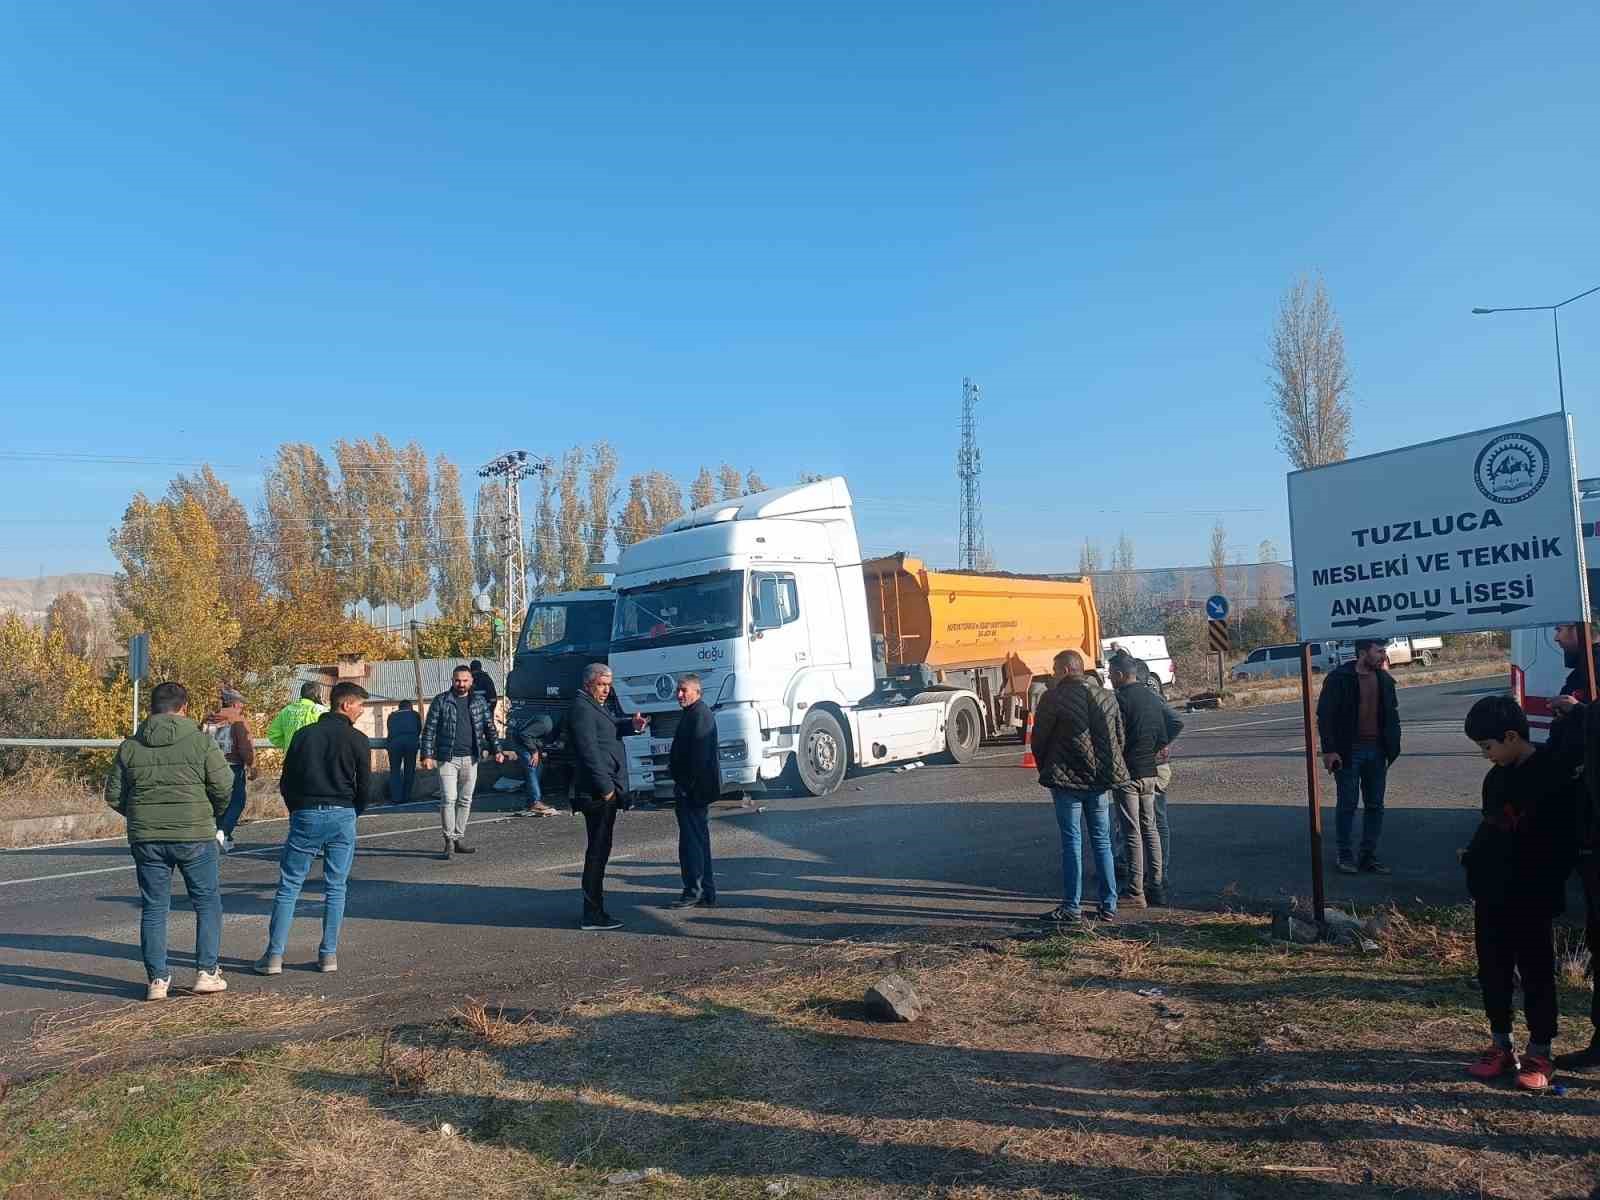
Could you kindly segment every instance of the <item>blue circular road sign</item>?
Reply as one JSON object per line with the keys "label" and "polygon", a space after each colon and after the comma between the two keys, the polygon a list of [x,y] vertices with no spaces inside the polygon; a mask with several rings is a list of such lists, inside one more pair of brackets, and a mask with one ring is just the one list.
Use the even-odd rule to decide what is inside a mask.
{"label": "blue circular road sign", "polygon": [[1213,595],[1206,602],[1205,609],[1208,619],[1215,620],[1225,620],[1229,612],[1229,605],[1227,599],[1221,595]]}

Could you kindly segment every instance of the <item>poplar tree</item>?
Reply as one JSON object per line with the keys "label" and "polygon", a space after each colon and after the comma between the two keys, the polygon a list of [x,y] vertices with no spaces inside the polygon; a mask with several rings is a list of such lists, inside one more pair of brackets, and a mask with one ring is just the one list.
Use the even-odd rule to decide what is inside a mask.
{"label": "poplar tree", "polygon": [[458,617],[469,610],[472,602],[474,576],[472,552],[461,490],[459,468],[441,453],[435,460],[436,479],[434,512],[431,530],[434,588],[440,611],[449,617]]}
{"label": "poplar tree", "polygon": [[691,509],[697,509],[714,503],[716,499],[716,481],[708,468],[702,466],[690,486],[689,501]]}

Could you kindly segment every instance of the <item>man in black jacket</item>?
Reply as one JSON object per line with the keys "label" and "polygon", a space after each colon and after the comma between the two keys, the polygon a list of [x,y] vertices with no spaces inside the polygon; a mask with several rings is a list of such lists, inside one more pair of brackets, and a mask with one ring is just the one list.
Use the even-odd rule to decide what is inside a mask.
{"label": "man in black jacket", "polygon": [[[1376,857],[1383,821],[1387,771],[1400,754],[1401,732],[1394,678],[1383,668],[1387,644],[1378,640],[1355,640],[1356,659],[1335,669],[1326,677],[1317,708],[1317,724],[1325,768],[1335,775],[1337,802],[1336,814],[1337,868],[1342,873],[1368,872],[1388,875],[1389,869]],[[1352,850],[1357,799],[1364,805],[1359,861]]]}
{"label": "man in black jacket", "polygon": [[368,692],[349,681],[336,684],[330,697],[331,711],[297,733],[286,755],[279,787],[291,816],[280,860],[280,878],[272,909],[267,950],[254,966],[259,975],[280,975],[296,904],[315,857],[323,855],[324,902],[323,929],[318,955],[318,970],[327,974],[337,970],[337,948],[344,912],[348,880],[355,849],[357,818],[367,806],[371,772],[369,739],[354,726],[362,714]]}
{"label": "man in black jacket", "polygon": [[507,757],[499,748],[492,706],[474,687],[472,668],[463,665],[453,668],[451,689],[435,696],[429,706],[420,739],[421,765],[425,771],[438,766],[441,791],[440,811],[444,843],[442,857],[448,861],[456,854],[470,854],[476,851],[464,841],[477,779],[479,760],[491,755],[498,764]]}
{"label": "man in black jacket", "polygon": [[[1588,665],[1584,662],[1583,626],[1575,622],[1557,626],[1554,641],[1562,650],[1570,672],[1552,706],[1555,716],[1549,738],[1550,746],[1581,753],[1584,765],[1576,794],[1576,823],[1574,839],[1577,874],[1583,886],[1586,945],[1591,955],[1592,984],[1591,1007],[1592,1037],[1586,1048],[1556,1057],[1555,1066],[1589,1072],[1600,1067],[1600,876],[1600,708],[1589,688]],[[1591,640],[1588,651],[1591,656],[1597,651]]]}
{"label": "man in black jacket", "polygon": [[568,731],[575,757],[574,806],[585,817],[587,841],[582,879],[583,911],[580,927],[585,930],[613,930],[622,924],[604,910],[604,874],[610,856],[618,807],[627,793],[626,756],[619,735],[631,726],[631,732],[643,732],[648,721],[639,713],[630,722],[616,720],[606,708],[613,681],[612,670],[601,662],[586,667],[582,687],[568,714]]}
{"label": "man in black jacket", "polygon": [[672,907],[713,907],[717,901],[708,821],[709,807],[720,796],[720,773],[715,716],[703,700],[700,676],[689,672],[678,679],[677,698],[683,712],[671,744],[670,769],[676,796],[675,809],[679,832],[679,853],[684,892]]}
{"label": "man in black jacket", "polygon": [[1164,853],[1157,815],[1158,776],[1163,753],[1177,732],[1168,721],[1169,711],[1153,690],[1139,679],[1138,660],[1120,653],[1110,661],[1110,677],[1123,718],[1124,738],[1123,752],[1130,779],[1114,791],[1127,885],[1119,887],[1119,898],[1130,908],[1144,908],[1151,904],[1164,905],[1166,900],[1161,884],[1164,877]]}

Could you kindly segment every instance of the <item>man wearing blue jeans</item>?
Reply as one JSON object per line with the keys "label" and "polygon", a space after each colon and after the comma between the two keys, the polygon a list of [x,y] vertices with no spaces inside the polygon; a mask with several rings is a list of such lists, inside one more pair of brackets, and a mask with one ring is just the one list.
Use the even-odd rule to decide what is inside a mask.
{"label": "man wearing blue jeans", "polygon": [[295,735],[286,757],[279,789],[290,812],[289,830],[280,859],[280,878],[273,905],[266,951],[254,966],[259,975],[280,975],[296,904],[312,864],[319,853],[323,854],[324,912],[317,967],[322,973],[336,972],[338,942],[343,919],[348,879],[354,857],[357,819],[366,807],[370,782],[370,742],[356,727],[368,693],[352,682],[341,682],[332,689],[330,711]]}
{"label": "man wearing blue jeans", "polygon": [[[1317,721],[1325,768],[1335,776],[1337,802],[1336,813],[1337,870],[1344,874],[1367,873],[1390,874],[1376,854],[1383,824],[1387,771],[1400,754],[1401,736],[1396,691],[1392,676],[1384,668],[1387,646],[1382,640],[1355,640],[1355,659],[1338,667],[1326,677],[1317,708]],[[1364,805],[1359,857],[1355,855],[1354,834],[1357,803]]]}
{"label": "man wearing blue jeans", "polygon": [[1054,659],[1054,685],[1038,700],[1032,744],[1040,784],[1051,791],[1062,844],[1063,902],[1041,919],[1071,926],[1081,926],[1083,818],[1087,816],[1099,891],[1096,918],[1109,921],[1116,915],[1117,891],[1110,833],[1109,790],[1131,782],[1122,752],[1124,740],[1123,719],[1115,697],[1085,673],[1084,657],[1076,651],[1064,651]]}
{"label": "man wearing blue jeans", "polygon": [[218,966],[222,919],[218,870],[217,822],[229,802],[234,777],[220,747],[187,715],[188,693],[180,683],[163,682],[151,693],[151,714],[119,748],[106,783],[105,798],[110,807],[125,817],[141,898],[140,944],[147,980],[147,1000],[165,1000],[171,981],[167,960],[167,936],[173,871],[180,872],[197,917],[195,994],[219,993],[228,987]]}

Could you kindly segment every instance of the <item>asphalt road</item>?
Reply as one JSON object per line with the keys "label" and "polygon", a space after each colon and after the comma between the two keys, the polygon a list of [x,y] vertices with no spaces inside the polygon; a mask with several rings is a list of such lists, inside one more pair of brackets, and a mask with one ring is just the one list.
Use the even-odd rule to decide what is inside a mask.
{"label": "asphalt road", "polygon": [[[307,883],[282,977],[262,980],[247,969],[263,948],[283,821],[241,826],[238,851],[223,861],[223,965],[233,993],[269,988],[320,995],[370,998],[375,1010],[418,1017],[445,1012],[467,995],[541,1007],[610,987],[673,980],[792,953],[795,947],[842,938],[865,939],[939,926],[1008,929],[1054,906],[1060,894],[1059,840],[1046,794],[1018,763],[1018,747],[994,745],[969,765],[876,771],[853,778],[832,798],[764,796],[757,807],[717,805],[711,820],[721,902],[715,910],[666,908],[679,891],[675,821],[670,809],[624,813],[619,821],[607,903],[626,928],[607,935],[577,931],[583,821],[569,815],[539,820],[511,818],[514,798],[486,791],[474,812],[472,838],[480,853],[443,862],[435,808],[373,809],[362,821],[336,976],[312,970],[320,925],[320,881]],[[1303,747],[1298,704],[1191,715],[1174,760],[1172,903],[1203,908],[1310,893]],[[17,1064],[37,1017],[52,1010],[142,998],[137,889],[125,842],[112,840],[0,853],[0,1063]],[[1390,878],[1333,874],[1331,786],[1324,797],[1331,900],[1457,902],[1464,896],[1453,853],[1472,831],[1484,765],[1461,731],[1461,718],[1475,698],[1504,688],[1498,677],[1401,690],[1406,752],[1392,771],[1381,855],[1395,870]],[[170,934],[175,988],[192,981],[193,917],[177,896]]]}

